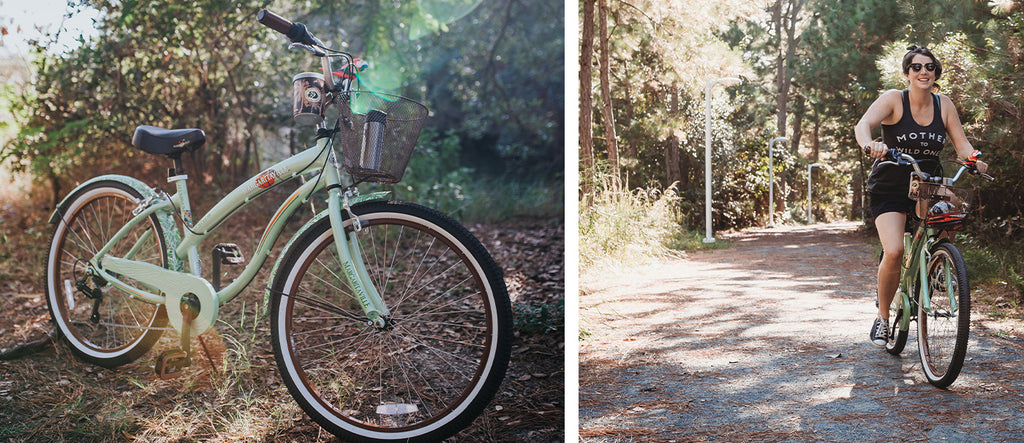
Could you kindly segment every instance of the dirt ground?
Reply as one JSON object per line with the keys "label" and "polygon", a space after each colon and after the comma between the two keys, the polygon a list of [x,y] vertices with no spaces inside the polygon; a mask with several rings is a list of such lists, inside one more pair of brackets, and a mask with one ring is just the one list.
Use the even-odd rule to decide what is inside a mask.
{"label": "dirt ground", "polygon": [[[868,334],[874,315],[875,253],[868,233],[861,232],[857,223],[755,229],[720,236],[732,246],[613,273],[605,272],[581,275],[580,325],[589,336],[580,343],[580,440],[589,442],[690,441],[1019,441],[1024,433],[1024,359],[1024,324],[1001,317],[996,309],[977,303],[973,306],[971,336],[963,372],[948,390],[936,389],[925,380],[917,352],[916,323],[902,356],[892,356],[870,344]],[[984,297],[975,290],[975,300]]]}
{"label": "dirt ground", "polygon": [[[44,340],[42,346],[16,358],[0,358],[0,441],[117,441],[270,441],[319,442],[335,440],[301,412],[289,395],[278,374],[271,349],[269,321],[255,318],[263,298],[262,290],[270,265],[242,295],[222,309],[217,327],[203,336],[212,359],[204,356],[178,379],[163,381],[154,376],[153,363],[160,350],[175,347],[176,334],[162,339],[153,350],[135,362],[111,371],[76,361],[65,346]],[[564,226],[560,221],[514,220],[499,224],[467,226],[489,250],[503,271],[518,322],[512,358],[505,380],[484,414],[452,441],[516,441],[555,442],[564,440],[564,321],[562,317],[564,290]],[[51,328],[41,285],[44,248],[49,236],[44,217],[9,207],[0,207],[0,339],[0,354],[24,343],[43,338]],[[244,227],[251,223],[243,219],[240,226],[221,229],[233,235],[239,244],[255,244],[262,230]]]}

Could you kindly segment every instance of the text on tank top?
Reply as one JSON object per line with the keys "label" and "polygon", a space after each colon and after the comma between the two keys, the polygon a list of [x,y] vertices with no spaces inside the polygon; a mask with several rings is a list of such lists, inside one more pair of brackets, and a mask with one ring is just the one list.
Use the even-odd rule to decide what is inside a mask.
{"label": "text on tank top", "polygon": [[[933,93],[933,114],[931,122],[926,126],[921,125],[914,119],[909,100],[909,90],[903,90],[901,94],[902,102],[902,115],[897,123],[891,125],[881,124],[882,140],[889,147],[911,156],[920,162],[923,171],[933,174],[941,174],[939,155],[946,141],[946,129],[942,120],[939,97]],[[910,166],[880,165],[880,160],[875,160],[868,182],[869,191],[878,194],[906,194],[909,184]]]}

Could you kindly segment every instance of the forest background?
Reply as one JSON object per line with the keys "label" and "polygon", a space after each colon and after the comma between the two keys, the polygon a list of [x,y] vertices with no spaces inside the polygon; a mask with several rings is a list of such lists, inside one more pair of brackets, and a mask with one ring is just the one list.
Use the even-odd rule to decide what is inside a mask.
{"label": "forest background", "polygon": [[[883,90],[906,88],[899,63],[909,45],[928,46],[945,66],[938,92],[949,96],[956,106],[971,144],[983,152],[995,182],[968,179],[962,183],[977,187],[980,205],[958,241],[966,249],[973,279],[1017,305],[1024,290],[1024,198],[1024,177],[1018,173],[1024,162],[1024,8],[1019,1],[787,0],[701,2],[692,0],[646,1],[582,0],[580,6],[580,258],[583,269],[621,260],[632,251],[635,258],[704,247],[705,227],[705,86],[723,77],[740,77],[740,82],[720,82],[711,89],[713,230],[763,226],[769,223],[769,139],[787,137],[788,141],[774,145],[775,223],[807,223],[809,164],[821,164],[811,169],[814,221],[870,219],[865,202],[864,183],[871,164],[857,147],[852,127]],[[953,149],[946,148],[943,159],[953,160]]]}
{"label": "forest background", "polygon": [[[403,180],[395,185],[360,186],[363,193],[388,187],[397,199],[432,206],[461,221],[482,241],[503,269],[515,312],[517,336],[510,370],[493,404],[459,437],[466,440],[557,439],[563,434],[564,308],[564,62],[566,5],[542,0],[430,0],[403,2],[255,0],[70,0],[65,18],[95,28],[82,38],[61,27],[40,30],[28,54],[2,51],[34,26],[14,19],[10,0],[0,2],[0,118],[0,312],[0,439],[118,441],[130,434],[145,439],[193,440],[278,439],[316,442],[328,438],[297,407],[280,383],[270,354],[268,322],[254,322],[266,277],[259,275],[241,297],[221,310],[218,328],[224,359],[192,366],[199,372],[215,367],[210,376],[184,377],[174,384],[152,379],[152,353],[116,371],[100,371],[76,361],[61,346],[9,361],[8,351],[44,336],[50,328],[42,286],[42,263],[51,229],[46,222],[55,204],[83,181],[102,174],[122,173],[166,189],[167,159],[142,153],[130,145],[134,127],[145,124],[169,128],[195,127],[206,130],[206,146],[182,159],[190,178],[190,201],[199,217],[221,197],[251,176],[313,143],[313,131],[292,122],[293,75],[320,70],[319,60],[302,51],[290,51],[285,37],[255,22],[257,10],[265,8],[305,25],[329,46],[368,60],[371,68],[361,73],[362,88],[406,97],[423,103],[431,110]],[[219,229],[207,246],[223,241],[237,243],[250,258],[267,218],[296,185],[285,184],[266,194]],[[308,211],[288,222],[285,239],[309,217]]]}

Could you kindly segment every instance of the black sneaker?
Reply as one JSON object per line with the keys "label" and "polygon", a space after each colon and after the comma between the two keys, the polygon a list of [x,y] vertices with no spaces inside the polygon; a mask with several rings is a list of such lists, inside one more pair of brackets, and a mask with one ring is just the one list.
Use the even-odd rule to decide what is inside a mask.
{"label": "black sneaker", "polygon": [[885,347],[888,341],[888,321],[879,315],[874,322],[870,334],[870,338],[873,344],[877,347]]}

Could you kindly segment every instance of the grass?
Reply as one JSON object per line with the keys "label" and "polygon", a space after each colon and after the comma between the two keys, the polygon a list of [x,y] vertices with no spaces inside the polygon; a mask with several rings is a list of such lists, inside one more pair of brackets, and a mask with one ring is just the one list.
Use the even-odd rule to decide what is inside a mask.
{"label": "grass", "polygon": [[555,180],[547,180],[535,179],[523,182],[505,178],[494,180],[478,180],[464,187],[468,202],[462,212],[462,220],[467,222],[485,223],[520,218],[564,220],[564,187],[560,176]]}
{"label": "grass", "polygon": [[685,252],[707,248],[727,247],[727,243],[719,241],[705,245],[701,233],[687,230],[682,224],[683,217],[677,210],[680,199],[673,190],[641,189],[633,191],[613,192],[606,190],[596,193],[590,201],[591,205],[581,204],[579,223],[579,242],[581,271],[609,265],[620,267],[624,264],[637,264],[663,257],[684,256]]}

